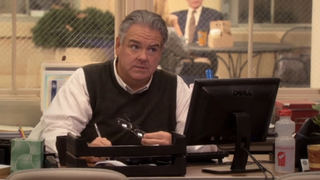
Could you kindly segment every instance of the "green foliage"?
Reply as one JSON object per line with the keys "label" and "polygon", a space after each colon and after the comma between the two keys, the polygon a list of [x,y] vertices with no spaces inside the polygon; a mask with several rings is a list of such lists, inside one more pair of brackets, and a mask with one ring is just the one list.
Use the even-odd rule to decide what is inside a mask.
{"label": "green foliage", "polygon": [[55,48],[78,47],[88,47],[103,46],[104,42],[110,40],[114,40],[114,17],[112,13],[108,11],[103,12],[103,11],[96,8],[91,7],[83,10],[77,10],[67,7],[63,7],[59,9],[52,9],[43,16],[32,30],[33,37],[32,39],[34,43],[37,47],[48,48]]}
{"label": "green foliage", "polygon": [[[318,114],[319,115],[315,115],[313,122],[320,127],[320,115]],[[312,105],[312,108],[318,111],[319,113],[320,111],[320,104],[315,104],[317,105]]]}

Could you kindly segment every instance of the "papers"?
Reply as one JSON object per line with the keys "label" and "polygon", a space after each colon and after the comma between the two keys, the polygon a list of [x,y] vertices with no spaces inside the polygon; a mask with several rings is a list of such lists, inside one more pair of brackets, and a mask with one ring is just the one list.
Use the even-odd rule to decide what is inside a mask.
{"label": "papers", "polygon": [[[222,162],[223,164],[232,162],[233,161],[228,158],[226,157],[225,156],[222,160]],[[212,161],[213,161],[217,164],[219,164],[220,163],[218,159],[212,159]]]}
{"label": "papers", "polygon": [[100,161],[95,163],[95,166],[127,166],[127,165],[119,161],[115,160],[103,160],[105,161]]}
{"label": "papers", "polygon": [[218,149],[216,145],[191,145],[193,146],[189,145],[191,146],[187,146],[187,151],[188,153],[197,152],[216,152]]}
{"label": "papers", "polygon": [[[20,138],[20,134],[18,130],[18,127],[16,126],[4,125],[0,125],[0,139],[10,139],[8,140],[15,138]],[[33,129],[33,127],[29,126],[22,126],[22,128],[26,137],[30,134]]]}
{"label": "papers", "polygon": [[[13,132],[17,132],[18,131],[18,127],[16,126],[4,125],[0,125],[0,132],[5,131]],[[29,131],[29,132],[33,130],[33,127],[29,126],[22,126],[22,127],[25,132],[28,131]]]}
{"label": "papers", "polygon": [[0,164],[0,169],[3,169],[9,167],[11,166],[7,165]]}
{"label": "papers", "polygon": [[[96,168],[97,167],[112,166],[131,166],[123,163],[123,162],[115,160],[103,160],[105,161],[100,161],[95,163]],[[150,163],[145,163],[147,164],[142,163],[138,165],[153,166],[157,166],[156,164]],[[135,164],[134,166],[136,166]]]}

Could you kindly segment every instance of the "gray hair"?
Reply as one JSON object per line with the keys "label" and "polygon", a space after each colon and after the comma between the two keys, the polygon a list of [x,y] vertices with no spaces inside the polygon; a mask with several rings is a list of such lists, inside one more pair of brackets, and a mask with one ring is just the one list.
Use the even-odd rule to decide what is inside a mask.
{"label": "gray hair", "polygon": [[155,13],[145,10],[135,10],[125,17],[125,18],[121,23],[119,30],[119,34],[121,43],[123,43],[124,39],[125,39],[126,33],[131,26],[137,24],[148,27],[153,30],[156,30],[160,32],[162,36],[163,42],[162,46],[167,42],[168,36],[168,30],[165,22],[161,17],[161,16]]}

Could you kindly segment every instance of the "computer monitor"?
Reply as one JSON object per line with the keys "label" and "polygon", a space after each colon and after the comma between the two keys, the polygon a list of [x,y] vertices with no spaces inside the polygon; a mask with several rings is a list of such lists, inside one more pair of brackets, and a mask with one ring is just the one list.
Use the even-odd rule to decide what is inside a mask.
{"label": "computer monitor", "polygon": [[[229,172],[246,172],[251,170],[246,169],[248,154],[243,148],[250,150],[250,142],[261,142],[266,141],[269,126],[278,90],[280,78],[238,78],[236,79],[199,79],[195,80],[188,114],[184,134],[186,137],[187,145],[198,145],[215,144],[217,145],[234,143],[235,145],[233,161]],[[212,171],[205,168],[205,170]]]}

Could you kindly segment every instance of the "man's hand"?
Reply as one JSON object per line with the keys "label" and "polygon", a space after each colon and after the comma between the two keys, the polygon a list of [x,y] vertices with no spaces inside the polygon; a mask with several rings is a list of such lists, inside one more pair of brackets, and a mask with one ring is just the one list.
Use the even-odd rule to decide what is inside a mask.
{"label": "man's hand", "polygon": [[174,15],[175,14],[170,14],[169,16],[169,20],[170,20],[173,26],[178,25],[178,16]]}
{"label": "man's hand", "polygon": [[97,137],[95,140],[88,144],[89,147],[99,147],[108,146],[112,146],[111,142],[107,139],[105,138]]}
{"label": "man's hand", "polygon": [[181,28],[178,23],[178,16],[174,15],[175,14],[170,14],[169,17],[169,19],[171,23],[172,27],[174,27],[175,30],[178,35],[179,36],[183,36],[181,29]]}
{"label": "man's hand", "polygon": [[141,141],[142,145],[172,145],[172,137],[171,133],[166,132],[162,131],[160,131],[158,132],[148,133],[144,134],[144,135]]}
{"label": "man's hand", "polygon": [[[90,143],[88,143],[88,146],[91,147],[99,147],[112,146],[111,142],[107,139],[105,138],[97,137],[95,140]],[[90,156],[88,157],[81,157],[85,159],[86,159],[87,162],[91,162],[92,163],[100,161],[106,160],[106,157],[98,157]]]}

